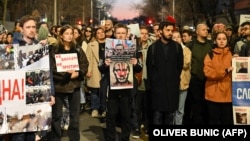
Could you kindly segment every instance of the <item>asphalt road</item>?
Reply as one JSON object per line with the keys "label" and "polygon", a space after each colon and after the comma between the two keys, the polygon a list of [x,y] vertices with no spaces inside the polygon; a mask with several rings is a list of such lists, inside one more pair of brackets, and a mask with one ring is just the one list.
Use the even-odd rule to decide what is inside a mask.
{"label": "asphalt road", "polygon": [[[99,118],[93,118],[90,116],[90,112],[85,112],[81,114],[80,119],[80,129],[81,141],[105,141],[104,136],[104,132],[106,127],[105,123],[101,123]],[[134,139],[131,137],[130,136],[130,141],[148,141],[147,137],[142,133],[142,135],[140,139]],[[67,136],[67,131],[64,131],[64,135],[62,139],[62,141],[69,141],[68,137]],[[120,130],[119,128],[118,128],[117,129],[118,134]]]}

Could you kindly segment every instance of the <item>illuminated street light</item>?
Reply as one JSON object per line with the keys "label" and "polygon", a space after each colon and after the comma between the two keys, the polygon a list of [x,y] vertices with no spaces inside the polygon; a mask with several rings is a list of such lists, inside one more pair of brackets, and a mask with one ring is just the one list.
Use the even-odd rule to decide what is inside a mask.
{"label": "illuminated street light", "polygon": [[150,20],[149,19],[148,24],[152,24],[152,20]]}
{"label": "illuminated street light", "polygon": [[111,15],[108,11],[107,13],[107,17],[110,18],[111,16]]}

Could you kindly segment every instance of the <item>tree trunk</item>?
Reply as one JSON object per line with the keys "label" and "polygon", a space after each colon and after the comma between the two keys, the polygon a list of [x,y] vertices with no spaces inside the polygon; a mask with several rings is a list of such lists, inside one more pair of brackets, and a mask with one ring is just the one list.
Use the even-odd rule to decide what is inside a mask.
{"label": "tree trunk", "polygon": [[234,1],[232,0],[230,0],[230,5],[228,11],[231,18],[232,23],[235,27],[237,25],[237,21],[234,14]]}
{"label": "tree trunk", "polygon": [[3,0],[4,6],[3,14],[2,17],[3,15],[2,23],[5,27],[5,21],[6,23],[5,19],[6,20],[7,6],[7,4],[8,0]]}

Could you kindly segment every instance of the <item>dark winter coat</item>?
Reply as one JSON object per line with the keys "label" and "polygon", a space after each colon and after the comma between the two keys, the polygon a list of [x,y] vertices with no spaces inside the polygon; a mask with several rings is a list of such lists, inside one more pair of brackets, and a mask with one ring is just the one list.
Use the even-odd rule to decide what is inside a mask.
{"label": "dark winter coat", "polygon": [[[85,54],[81,48],[79,47],[73,47],[68,51],[64,50],[64,47],[50,46],[51,49],[50,54],[50,59],[51,67],[53,74],[53,78],[54,82],[55,92],[68,93],[73,93],[75,88],[80,88],[81,84],[81,82],[84,78],[85,74],[86,75],[89,63]],[[71,74],[67,72],[57,72],[55,57],[55,54],[64,54],[67,53],[77,53],[79,66],[79,74],[78,78],[72,79],[71,78]]]}
{"label": "dark winter coat", "polygon": [[151,91],[152,106],[152,110],[166,112],[172,112],[176,110],[177,110],[179,101],[179,96],[180,76],[183,65],[183,50],[180,44],[177,43],[172,40],[171,40],[166,44],[164,44],[160,41],[162,40],[158,40],[154,43],[148,48],[146,64],[147,66],[147,72],[148,80]]}

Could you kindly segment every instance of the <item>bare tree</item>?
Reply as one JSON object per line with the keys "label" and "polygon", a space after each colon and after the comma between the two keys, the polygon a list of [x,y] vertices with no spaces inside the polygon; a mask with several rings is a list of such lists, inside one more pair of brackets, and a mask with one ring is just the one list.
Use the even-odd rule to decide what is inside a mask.
{"label": "bare tree", "polygon": [[154,20],[155,21],[159,21],[158,12],[160,12],[161,8],[161,6],[158,0],[143,0],[143,2],[141,3],[132,3],[134,4],[130,7],[134,9],[138,9],[142,12],[140,12],[142,16],[152,17]]}
{"label": "bare tree", "polygon": [[[194,26],[200,21],[204,21],[210,26],[215,23],[218,17],[222,17],[226,19],[228,23],[237,24],[236,19],[234,15],[234,0],[228,0],[226,1],[218,0],[159,0],[144,0],[140,3],[132,3],[130,8],[140,12],[141,16],[149,17],[155,22],[165,20],[166,16],[171,15],[176,18],[177,24],[182,25],[188,21],[192,21]],[[97,22],[99,15],[103,19],[108,11],[112,10],[113,4],[117,1],[115,0],[57,0],[58,2],[58,19],[66,21],[70,24],[74,24],[80,20],[87,23],[91,18],[92,14],[95,22]],[[54,7],[53,0],[1,0],[0,6],[2,14],[1,13],[2,22],[5,22],[6,18],[14,21],[18,19],[23,15],[35,13],[40,19],[44,18],[48,18],[48,23],[52,23],[54,18],[53,11]],[[98,2],[102,4],[103,8],[100,14],[96,6]],[[91,1],[93,1],[93,8],[91,11]]]}
{"label": "bare tree", "polygon": [[143,0],[143,2],[141,3],[134,4],[133,7],[135,9],[140,9],[143,16],[152,17],[156,20],[154,21],[160,21],[165,20],[166,16],[170,15],[174,16],[177,22],[177,24],[182,25],[187,21],[191,21],[193,22],[193,26],[197,25],[197,23],[202,22],[206,22],[210,27],[215,23],[218,18],[224,18],[226,19],[228,23],[233,23],[235,26],[237,22],[234,15],[234,0],[223,1],[221,0],[168,0]]}

